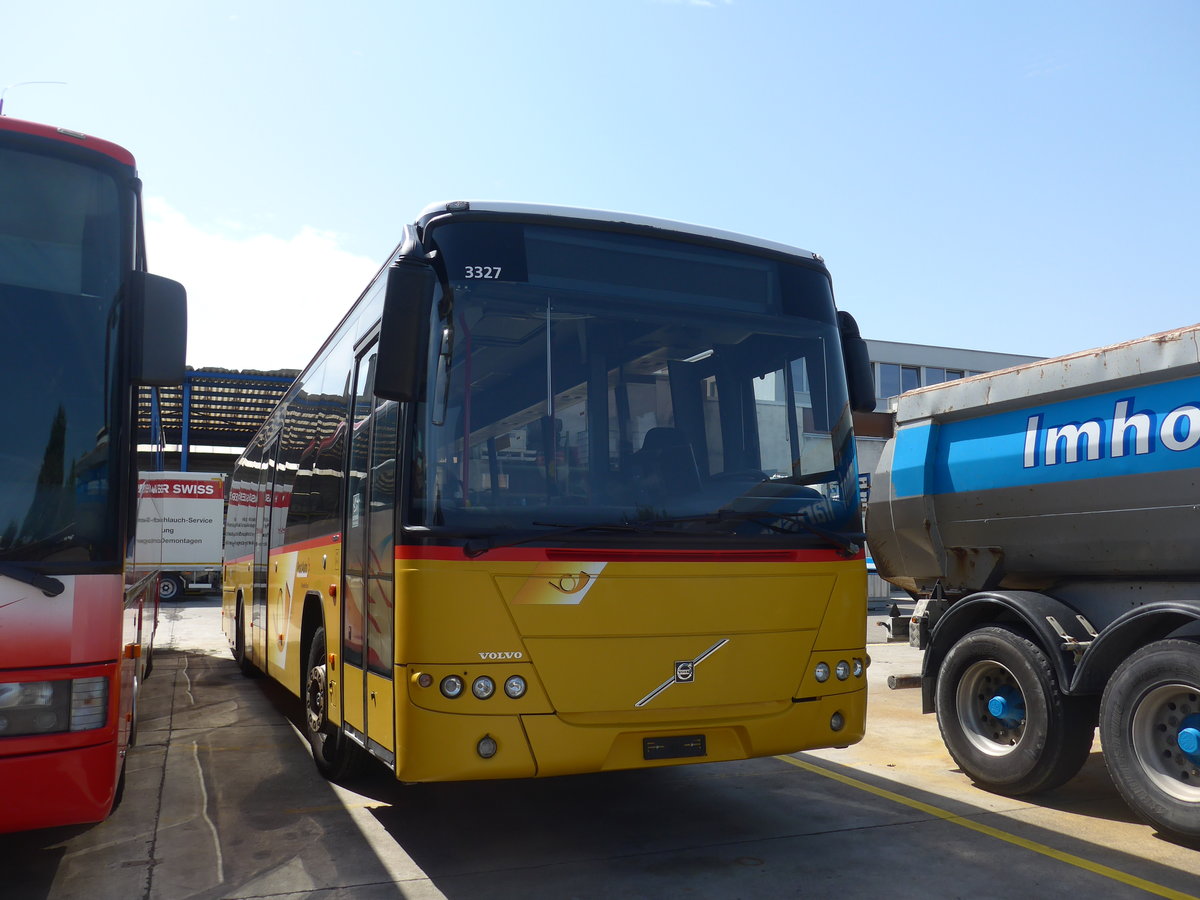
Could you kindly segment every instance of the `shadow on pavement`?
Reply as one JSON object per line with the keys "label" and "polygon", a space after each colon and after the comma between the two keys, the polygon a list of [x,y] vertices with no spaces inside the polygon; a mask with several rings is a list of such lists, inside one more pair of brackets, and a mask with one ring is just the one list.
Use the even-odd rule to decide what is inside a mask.
{"label": "shadow on pavement", "polygon": [[[330,886],[374,885],[371,897],[404,896],[348,814],[333,787],[316,772],[307,748],[279,712],[291,696],[264,680],[245,680],[231,659],[199,653],[158,650],[153,675],[143,686],[139,743],[127,756],[125,798],[108,819],[96,825],[0,837],[0,860],[6,897],[102,900],[255,897],[295,894],[305,896]],[[330,899],[354,893],[321,892]]]}

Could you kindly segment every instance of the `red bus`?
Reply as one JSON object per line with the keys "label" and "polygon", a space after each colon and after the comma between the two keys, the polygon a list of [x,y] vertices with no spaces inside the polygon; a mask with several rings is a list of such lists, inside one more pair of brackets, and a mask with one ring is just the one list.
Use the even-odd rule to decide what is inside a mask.
{"label": "red bus", "polygon": [[126,752],[136,733],[137,688],[149,669],[157,607],[157,572],[133,559],[137,475],[135,401],[137,386],[181,383],[186,339],[186,296],[181,284],[146,273],[140,194],[133,156],[117,145],[72,131],[0,117],[0,332],[9,337],[2,362],[6,427],[0,430],[0,832],[100,821],[107,816],[117,795]]}

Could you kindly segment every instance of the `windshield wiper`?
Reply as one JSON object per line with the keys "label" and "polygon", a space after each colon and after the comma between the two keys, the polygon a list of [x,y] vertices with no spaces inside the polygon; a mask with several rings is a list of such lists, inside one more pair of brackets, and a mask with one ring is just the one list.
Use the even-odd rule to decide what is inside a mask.
{"label": "windshield wiper", "polygon": [[819,536],[838,546],[842,553],[848,557],[856,556],[862,549],[867,537],[864,532],[843,532],[825,528],[810,521],[803,512],[778,512],[766,510],[732,510],[724,508],[705,520],[712,522],[755,522],[777,533],[785,534],[794,533],[793,529],[773,524],[770,520],[782,520],[791,525]]}
{"label": "windshield wiper", "polygon": [[[557,541],[573,535],[587,533],[681,534],[676,526],[691,524],[716,524],[724,522],[755,522],[777,533],[793,534],[797,528],[814,534],[837,546],[846,557],[853,557],[859,553],[866,538],[865,533],[834,531],[812,523],[800,512],[742,511],[722,509],[712,514],[644,519],[622,522],[607,522],[583,524],[536,522],[531,524],[555,531],[530,531],[511,535],[493,534],[468,539],[464,546],[464,554],[469,558],[475,558],[495,549],[546,540]],[[771,523],[772,519],[786,521],[791,527],[783,527]]]}
{"label": "windshield wiper", "polygon": [[71,522],[48,536],[32,541],[18,543],[14,542],[0,549],[0,563],[8,562],[23,568],[27,562],[42,560],[54,553],[71,546],[75,546],[76,538],[75,523]]}
{"label": "windshield wiper", "polygon": [[45,596],[52,597],[61,594],[65,588],[64,583],[59,579],[36,572],[19,564],[8,562],[0,562],[0,575],[32,586],[42,591]]}
{"label": "windshield wiper", "polygon": [[[554,531],[542,530],[523,532],[514,535],[492,534],[468,540],[464,546],[464,554],[469,558],[475,558],[495,549],[535,542],[540,540],[557,541],[572,535],[591,532],[598,533],[623,533],[656,534],[678,533],[674,530],[661,526],[674,523],[678,520],[668,519],[625,521],[582,524],[578,525],[567,523],[535,522],[531,524]],[[677,521],[690,521],[690,518],[682,518]]]}

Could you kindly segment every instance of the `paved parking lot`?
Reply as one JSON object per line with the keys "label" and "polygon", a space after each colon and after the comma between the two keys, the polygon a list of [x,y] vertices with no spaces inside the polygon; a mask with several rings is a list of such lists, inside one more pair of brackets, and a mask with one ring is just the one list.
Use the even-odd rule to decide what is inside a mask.
{"label": "paved parking lot", "polygon": [[904,645],[873,644],[868,739],[851,748],[732,763],[545,780],[408,786],[392,783],[382,772],[344,788],[320,779],[293,722],[299,704],[267,681],[242,679],[224,647],[217,598],[189,598],[164,610],[153,677],[144,686],[141,743],[129,756],[126,795],[114,815],[100,826],[0,837],[6,896],[25,898],[313,898],[676,897],[713,898],[811,896],[1022,898],[1069,894],[1110,898],[1200,896],[1200,851],[1170,843],[1134,819],[1111,786],[1098,751],[1075,781],[1037,801],[997,797],[972,788],[944,753],[933,718],[920,715],[917,691],[888,692],[886,675],[917,670],[919,656]]}

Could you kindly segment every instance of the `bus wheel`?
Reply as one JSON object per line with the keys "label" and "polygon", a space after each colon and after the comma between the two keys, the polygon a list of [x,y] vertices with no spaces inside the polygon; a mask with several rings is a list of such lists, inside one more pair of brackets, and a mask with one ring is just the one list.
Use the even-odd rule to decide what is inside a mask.
{"label": "bus wheel", "polygon": [[131,689],[131,719],[125,747],[121,754],[120,768],[115,789],[110,813],[118,808],[122,802],[127,780],[127,763],[129,750],[136,744],[138,727],[138,698],[140,690],[140,684],[135,674]]}
{"label": "bus wheel", "polygon": [[305,730],[318,769],[330,780],[339,781],[349,778],[359,770],[365,753],[328,720],[328,686],[325,629],[320,626],[314,634],[309,648],[304,693],[305,717]]}
{"label": "bus wheel", "polygon": [[235,660],[244,676],[251,678],[257,677],[259,671],[247,656],[246,649],[244,610],[243,603],[239,600],[236,607],[235,622],[235,632],[233,654]]}
{"label": "bus wheel", "polygon": [[1090,751],[1095,728],[1094,701],[1064,696],[1059,689],[1055,671],[1043,651],[1026,637],[1004,626],[987,626],[968,633],[951,648],[940,668],[935,695],[937,718],[945,745],[958,766],[982,788],[996,793],[1014,796],[1049,790],[1066,782],[1080,770]]}
{"label": "bus wheel", "polygon": [[1174,639],[1155,642],[1135,652],[1118,667],[1103,694],[1100,719],[1101,739],[1107,768],[1120,794],[1139,815],[1163,831],[1191,839],[1200,838],[1200,642]]}
{"label": "bus wheel", "polygon": [[171,574],[165,574],[160,577],[158,590],[160,601],[169,601],[178,599],[183,594],[183,584],[182,580],[179,576]]}

